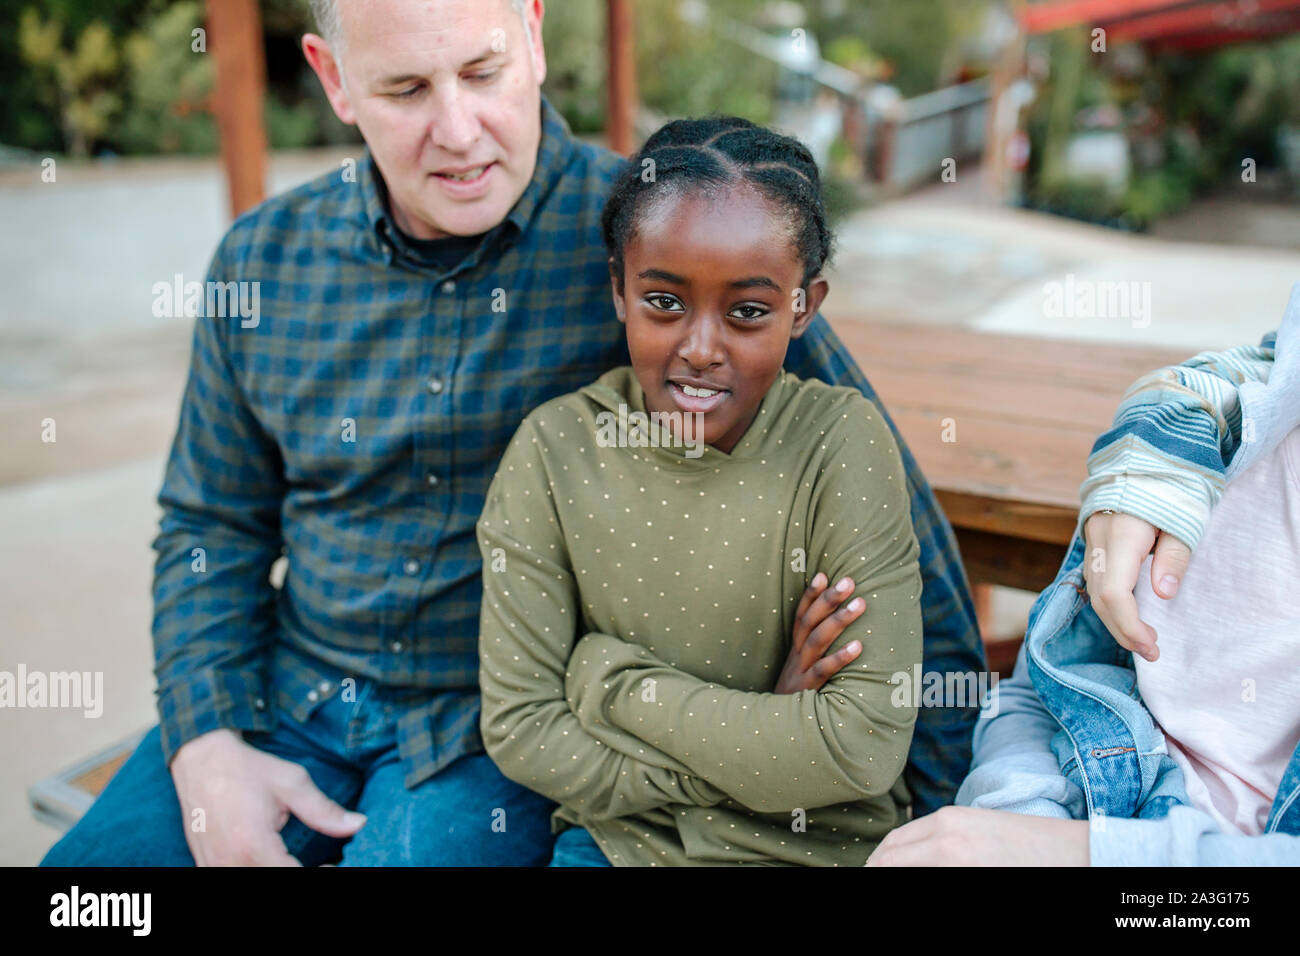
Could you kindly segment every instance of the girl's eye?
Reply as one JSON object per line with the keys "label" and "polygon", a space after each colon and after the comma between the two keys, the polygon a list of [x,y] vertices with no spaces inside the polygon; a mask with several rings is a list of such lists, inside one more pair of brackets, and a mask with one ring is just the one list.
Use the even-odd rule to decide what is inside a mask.
{"label": "girl's eye", "polygon": [[411,87],[395,93],[389,94],[393,98],[401,100],[413,98],[418,92],[422,90],[422,86],[417,85]]}
{"label": "girl's eye", "polygon": [[675,297],[664,294],[652,294],[645,296],[644,301],[648,303],[651,307],[663,311],[683,311],[680,307],[680,303]]}
{"label": "girl's eye", "polygon": [[477,82],[485,82],[495,77],[498,71],[496,70],[489,71],[471,74],[467,75],[467,79]]}
{"label": "girl's eye", "polygon": [[768,314],[768,310],[763,307],[755,305],[741,305],[732,310],[732,315],[745,321],[753,322]]}

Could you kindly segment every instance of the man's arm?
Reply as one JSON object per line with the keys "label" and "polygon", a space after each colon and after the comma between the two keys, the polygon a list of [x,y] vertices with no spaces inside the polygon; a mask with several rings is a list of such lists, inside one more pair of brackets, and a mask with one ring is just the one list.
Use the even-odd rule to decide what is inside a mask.
{"label": "man's arm", "polygon": [[[912,524],[920,549],[919,560],[922,582],[923,670],[928,673],[977,673],[986,667],[974,606],[952,529],[905,441],[856,363],[820,313],[801,337],[791,342],[785,368],[803,378],[815,378],[832,384],[856,388],[879,408],[897,443],[907,477]],[[972,733],[979,713],[977,703],[967,707],[922,708],[918,714],[904,778],[913,797],[913,816],[920,817],[952,802],[959,783],[970,767]]]}
{"label": "man's arm", "polygon": [[[746,807],[765,813],[831,805],[888,793],[902,773],[916,716],[916,701],[898,698],[894,674],[911,674],[921,655],[917,546],[910,526],[903,470],[887,428],[878,415],[845,421],[844,443],[829,457],[816,487],[809,553],[824,556],[833,582],[848,577],[857,583],[856,594],[866,601],[865,611],[831,644],[830,653],[857,639],[862,653],[826,682],[822,690],[787,694],[734,690],[665,664],[644,647],[604,634],[586,634],[574,649],[566,689],[570,705],[584,727],[593,731],[607,724],[663,751]],[[865,513],[854,504],[864,493],[871,498]],[[864,488],[868,462],[874,464],[874,479]],[[646,681],[653,681],[653,700],[642,696]],[[888,457],[867,449],[887,449]]]}
{"label": "man's arm", "polygon": [[[239,319],[199,316],[195,321],[191,367],[159,502],[164,512],[156,541],[153,636],[163,751],[168,762],[183,744],[214,729],[267,730],[274,724],[266,680],[267,652],[274,638],[274,591],[268,580],[269,567],[281,551],[280,512],[284,494],[283,469],[278,447],[253,416],[231,369],[229,338],[254,332],[240,328]],[[239,280],[232,232],[218,249],[209,271],[209,281]]]}
{"label": "man's arm", "polygon": [[726,795],[693,776],[685,765],[644,742],[625,737],[622,751],[583,729],[564,698],[565,673],[581,619],[578,592],[552,501],[544,462],[537,449],[533,424],[526,420],[509,446],[490,489],[478,529],[484,568],[484,586],[480,632],[481,731],[487,752],[507,777],[592,819],[608,819],[673,804],[712,806]]}

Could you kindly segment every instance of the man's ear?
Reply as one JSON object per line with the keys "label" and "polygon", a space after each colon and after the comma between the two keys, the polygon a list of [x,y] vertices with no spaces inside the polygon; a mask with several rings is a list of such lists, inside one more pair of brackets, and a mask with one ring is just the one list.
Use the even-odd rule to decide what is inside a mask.
{"label": "man's ear", "polygon": [[528,24],[531,43],[530,54],[536,75],[537,83],[542,84],[546,77],[547,69],[543,38],[543,24],[545,9],[543,0],[530,0],[523,11],[523,15]]}
{"label": "man's ear", "polygon": [[829,290],[829,285],[826,279],[819,275],[810,280],[803,288],[795,291],[795,302],[794,319],[791,331],[791,339],[797,338],[801,336],[817,313]]}
{"label": "man's ear", "polygon": [[309,64],[318,77],[326,95],[334,111],[340,120],[349,125],[356,124],[356,117],[343,81],[340,61],[335,58],[333,52],[324,38],[318,35],[307,33],[302,38],[302,49]]}
{"label": "man's ear", "polygon": [[617,317],[620,322],[626,323],[626,309],[622,277],[616,270],[614,260],[610,257],[609,264],[612,293]]}

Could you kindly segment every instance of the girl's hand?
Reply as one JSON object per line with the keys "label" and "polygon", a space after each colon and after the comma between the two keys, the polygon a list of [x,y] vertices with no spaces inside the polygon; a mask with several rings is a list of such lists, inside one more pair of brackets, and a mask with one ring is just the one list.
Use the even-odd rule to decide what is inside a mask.
{"label": "girl's hand", "polygon": [[826,650],[842,633],[845,627],[865,611],[865,602],[858,597],[840,606],[853,591],[856,582],[846,577],[840,580],[834,589],[827,589],[827,576],[818,572],[804,594],[797,609],[792,645],[774,692],[791,694],[803,690],[819,690],[832,676],[862,653],[861,643],[855,640],[833,654],[823,657]]}

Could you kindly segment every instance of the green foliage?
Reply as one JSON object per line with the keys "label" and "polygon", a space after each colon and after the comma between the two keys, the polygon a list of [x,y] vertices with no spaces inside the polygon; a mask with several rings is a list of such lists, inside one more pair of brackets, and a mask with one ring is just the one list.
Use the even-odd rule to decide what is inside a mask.
{"label": "green foliage", "polygon": [[701,26],[682,18],[679,0],[646,0],[636,5],[638,82],[641,100],[651,108],[669,116],[697,116],[715,112],[739,116],[761,124],[771,121],[772,97],[777,71],[774,65],[734,42],[726,33],[726,20],[750,22],[754,5],[740,0],[713,0],[708,5],[709,25]]}
{"label": "green foliage", "polygon": [[603,129],[605,110],[605,31],[604,27],[605,7],[603,0],[565,0],[565,2],[548,5],[543,23],[543,33],[547,62],[547,75],[543,88],[547,96],[576,133],[593,133]]}
{"label": "green foliage", "polygon": [[265,103],[265,121],[269,145],[273,149],[293,149],[309,147],[319,143],[321,133],[317,111],[311,102],[303,101],[293,104],[286,103],[278,93],[269,93]]}
{"label": "green foliage", "polygon": [[845,53],[837,47],[837,38],[861,38],[864,45],[869,42],[869,55],[888,64],[888,81],[909,97],[929,92],[952,81],[951,70],[956,65],[951,56],[960,39],[971,35],[978,30],[990,6],[987,0],[836,0],[811,0],[804,4],[812,31],[826,43],[826,57],[851,68],[853,64],[836,59]]}
{"label": "green foliage", "polygon": [[68,151],[75,156],[87,156],[95,140],[104,135],[121,105],[121,98],[112,85],[119,58],[117,47],[107,26],[97,21],[87,24],[70,46],[64,45],[64,25],[56,19],[44,20],[33,7],[23,11],[19,22],[18,45],[23,59],[35,72],[41,101],[57,112]]}
{"label": "green foliage", "polygon": [[130,106],[118,135],[122,149],[130,152],[207,153],[217,149],[217,134],[214,120],[209,111],[214,79],[211,58],[207,53],[193,51],[192,31],[203,25],[203,9],[200,0],[183,0],[160,13],[126,40],[127,84]]}
{"label": "green foliage", "polygon": [[1186,171],[1175,169],[1162,169],[1137,176],[1128,187],[1122,203],[1124,213],[1137,224],[1144,228],[1156,220],[1180,210],[1190,203],[1194,195],[1195,180]]}
{"label": "green foliage", "polygon": [[855,34],[842,34],[833,37],[822,47],[821,54],[823,59],[853,71],[866,78],[874,79],[882,77],[886,71],[886,64],[870,47],[862,36]]}

